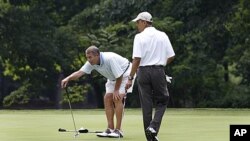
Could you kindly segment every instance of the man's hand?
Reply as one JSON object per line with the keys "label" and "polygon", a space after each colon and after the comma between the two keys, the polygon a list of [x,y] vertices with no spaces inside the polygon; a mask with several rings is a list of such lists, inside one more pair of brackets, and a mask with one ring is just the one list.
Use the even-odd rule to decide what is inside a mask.
{"label": "man's hand", "polygon": [[66,78],[62,80],[61,83],[61,88],[65,88],[67,85],[69,81],[68,78]]}
{"label": "man's hand", "polygon": [[132,85],[132,80],[128,80],[126,85],[125,88],[127,91]]}
{"label": "man's hand", "polygon": [[61,88],[65,88],[67,85],[69,81],[78,79],[80,77],[85,74],[83,71],[79,70],[74,72],[73,73],[61,81]]}
{"label": "man's hand", "polygon": [[118,101],[122,99],[121,98],[119,94],[119,90],[115,90],[113,93],[113,99],[114,101]]}

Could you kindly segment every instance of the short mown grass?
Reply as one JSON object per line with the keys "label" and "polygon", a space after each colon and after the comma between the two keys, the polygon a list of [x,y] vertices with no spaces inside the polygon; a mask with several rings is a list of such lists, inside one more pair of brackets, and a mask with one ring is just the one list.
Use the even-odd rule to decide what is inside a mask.
{"label": "short mown grass", "polygon": [[[141,109],[126,109],[123,124],[124,138],[120,139],[102,138],[98,138],[94,133],[82,134],[75,139],[73,133],[59,133],[58,128],[74,129],[72,118],[69,110],[0,110],[0,141],[114,141],[118,140],[129,141],[144,141],[146,140],[144,135],[142,122]],[[250,124],[250,109],[167,109],[165,116],[163,120],[159,135],[160,141],[229,141],[229,128],[230,124]],[[73,110],[77,128],[83,127],[88,129],[91,131],[98,131],[106,129],[106,118],[102,109],[86,110],[82,109],[80,110]]]}

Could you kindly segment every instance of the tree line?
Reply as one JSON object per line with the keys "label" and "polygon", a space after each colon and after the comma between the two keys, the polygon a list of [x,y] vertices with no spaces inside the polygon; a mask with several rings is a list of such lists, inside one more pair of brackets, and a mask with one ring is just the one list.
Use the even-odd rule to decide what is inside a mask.
{"label": "tree line", "polygon": [[[250,20],[250,1],[246,0],[143,0],[128,0],[124,1],[110,0],[0,0],[0,107],[5,108],[35,107],[54,108],[63,108],[67,98],[64,90],[60,89],[60,83],[61,79],[80,68],[86,60],[84,50],[91,45],[96,45],[102,51],[110,51],[115,52],[131,60],[133,39],[137,32],[135,25],[131,21],[139,12],[148,11],[153,15],[153,26],[167,33],[171,41],[177,57],[170,66],[166,66],[166,73],[174,78],[172,83],[168,85],[171,96],[169,107],[222,107],[241,108],[250,106],[250,50],[249,46]],[[71,83],[69,88],[71,98],[78,107],[103,107],[102,96],[104,92],[104,85],[105,79],[96,72]],[[128,94],[128,107],[140,107],[136,85],[132,94]]]}

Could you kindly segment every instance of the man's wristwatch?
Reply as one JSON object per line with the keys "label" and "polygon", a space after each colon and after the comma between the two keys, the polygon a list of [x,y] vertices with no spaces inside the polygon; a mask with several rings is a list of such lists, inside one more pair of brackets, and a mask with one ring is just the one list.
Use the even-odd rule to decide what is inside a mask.
{"label": "man's wristwatch", "polygon": [[131,76],[128,77],[129,80],[133,80],[134,78]]}

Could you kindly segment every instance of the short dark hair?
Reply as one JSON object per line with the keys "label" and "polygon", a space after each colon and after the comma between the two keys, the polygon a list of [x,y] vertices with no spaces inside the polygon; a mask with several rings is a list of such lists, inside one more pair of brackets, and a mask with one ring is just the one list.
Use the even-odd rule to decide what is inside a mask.
{"label": "short dark hair", "polygon": [[97,46],[91,45],[93,46],[88,47],[85,52],[87,54],[91,54],[92,53],[94,55],[99,55],[100,53],[99,48],[95,47]]}

